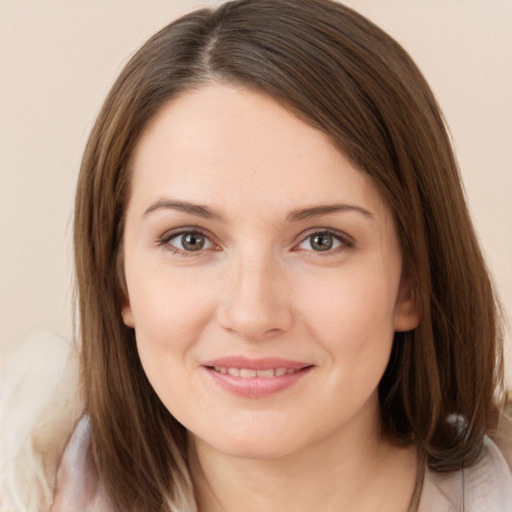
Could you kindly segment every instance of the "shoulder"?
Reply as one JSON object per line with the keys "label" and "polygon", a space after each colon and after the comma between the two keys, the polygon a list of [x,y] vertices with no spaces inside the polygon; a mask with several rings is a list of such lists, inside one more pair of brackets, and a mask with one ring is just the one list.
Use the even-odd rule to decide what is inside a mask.
{"label": "shoulder", "polygon": [[457,472],[442,474],[426,470],[424,485],[419,510],[421,512],[427,512],[433,510],[437,512],[512,512],[512,473],[502,454],[493,441],[485,437],[481,456],[475,464],[470,467]]}
{"label": "shoulder", "polygon": [[76,423],[84,411],[79,385],[79,373],[77,353],[72,343],[48,331],[37,331],[19,342],[6,357],[1,383],[1,399],[2,433],[0,441],[0,509],[4,512],[42,512],[49,509],[53,500],[57,471],[63,451]]}
{"label": "shoulder", "polygon": [[484,511],[512,511],[512,474],[502,454],[496,445],[489,438],[485,438],[484,443],[482,456],[476,464],[464,471],[464,483],[465,505],[472,507],[468,510],[477,512]]}
{"label": "shoulder", "polygon": [[90,440],[90,424],[88,415],[84,415],[78,423],[64,451],[58,471],[55,498],[51,512],[110,512],[113,508],[101,481],[93,458]]}

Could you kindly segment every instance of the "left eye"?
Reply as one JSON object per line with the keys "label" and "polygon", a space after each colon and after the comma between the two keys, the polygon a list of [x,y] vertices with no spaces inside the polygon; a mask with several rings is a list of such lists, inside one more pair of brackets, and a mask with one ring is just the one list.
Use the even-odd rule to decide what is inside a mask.
{"label": "left eye", "polygon": [[167,243],[173,247],[182,251],[189,252],[199,251],[204,249],[208,249],[213,246],[212,242],[203,234],[199,232],[187,232],[175,235],[168,239]]}
{"label": "left eye", "polygon": [[303,249],[312,250],[318,252],[324,252],[332,250],[342,246],[343,245],[343,241],[340,236],[336,236],[336,235],[330,232],[317,232],[313,233],[304,239],[298,246],[298,248]]}

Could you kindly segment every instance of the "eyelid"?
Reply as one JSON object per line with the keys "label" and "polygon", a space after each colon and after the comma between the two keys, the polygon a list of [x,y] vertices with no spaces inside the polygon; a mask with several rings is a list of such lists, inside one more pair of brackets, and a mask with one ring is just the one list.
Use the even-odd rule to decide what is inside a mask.
{"label": "eyelid", "polygon": [[[161,246],[174,253],[178,253],[184,256],[198,256],[206,251],[217,251],[221,250],[221,244],[215,236],[207,230],[197,226],[180,226],[180,227],[169,230],[157,238],[156,245]],[[326,255],[331,254],[343,249],[352,248],[356,245],[355,239],[346,233],[333,228],[321,227],[314,227],[303,232],[297,237],[298,241],[292,245],[292,250],[298,250],[297,247],[314,234],[323,234],[327,233],[331,235],[341,242],[342,246],[322,252],[312,250],[307,252],[314,252],[319,255]],[[174,238],[189,233],[199,233],[208,239],[213,247],[196,251],[185,251],[169,244],[169,241]]]}
{"label": "eyelid", "polygon": [[353,237],[342,231],[337,230],[332,228],[320,227],[314,227],[316,228],[311,228],[303,232],[299,235],[299,241],[293,245],[293,249],[295,249],[313,235],[318,234],[330,234],[342,243],[342,247],[340,247],[322,252],[323,251],[313,251],[311,248],[311,252],[314,252],[319,255],[326,255],[334,253],[341,249],[351,248],[355,247],[356,243]]}
{"label": "eyelid", "polygon": [[[220,245],[217,239],[211,233],[204,229],[197,226],[180,226],[182,227],[172,229],[167,231],[156,239],[156,244],[163,247],[171,252],[180,254],[184,256],[197,256],[207,251],[216,250],[220,250]],[[204,236],[212,245],[212,247],[195,251],[185,251],[168,243],[169,241],[177,237],[192,233],[198,233]]]}

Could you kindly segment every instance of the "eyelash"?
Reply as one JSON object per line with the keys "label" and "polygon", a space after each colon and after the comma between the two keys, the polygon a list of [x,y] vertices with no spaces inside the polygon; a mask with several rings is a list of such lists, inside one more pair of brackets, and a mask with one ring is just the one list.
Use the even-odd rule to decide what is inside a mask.
{"label": "eyelash", "polygon": [[202,250],[194,251],[185,251],[173,246],[169,243],[172,239],[189,234],[199,234],[206,238],[215,248],[220,246],[214,242],[212,236],[201,229],[196,227],[191,227],[189,228],[182,228],[176,231],[167,232],[157,240],[157,245],[162,247],[174,254],[184,257],[198,256],[204,253]]}
{"label": "eyelash", "polygon": [[[157,245],[163,247],[173,253],[182,257],[188,257],[197,256],[204,254],[202,249],[195,251],[185,251],[174,246],[169,243],[172,239],[189,234],[199,234],[203,236],[214,246],[214,250],[219,250],[219,244],[214,241],[214,237],[200,228],[194,227],[182,228],[176,231],[168,232],[158,238]],[[328,249],[324,251],[316,251],[312,250],[308,251],[314,253],[319,256],[329,256],[344,250],[350,249],[356,246],[354,239],[345,233],[335,230],[327,228],[313,228],[300,235],[300,241],[292,247],[295,249],[302,244],[315,235],[330,235],[342,245],[333,249]]]}
{"label": "eyelash", "polygon": [[345,250],[354,248],[356,244],[354,239],[345,233],[333,229],[325,228],[314,228],[309,230],[305,233],[301,234],[300,242],[293,247],[299,246],[315,235],[330,235],[342,245],[333,249],[329,249],[324,251],[313,251],[312,249],[307,252],[311,252],[318,256],[329,256]]}

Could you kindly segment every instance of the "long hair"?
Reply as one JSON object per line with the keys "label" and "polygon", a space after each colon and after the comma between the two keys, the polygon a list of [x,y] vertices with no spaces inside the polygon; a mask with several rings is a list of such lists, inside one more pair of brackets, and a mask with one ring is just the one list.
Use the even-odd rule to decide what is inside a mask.
{"label": "long hair", "polygon": [[326,133],[360,170],[370,176],[394,215],[402,250],[405,278],[410,283],[420,316],[420,325],[412,331],[395,335],[390,361],[378,389],[384,435],[396,443],[417,446],[422,459],[435,471],[449,471],[473,464],[479,454],[484,435],[496,424],[495,394],[502,380],[501,337],[496,299],[467,209],[458,169],[440,109],[421,73],[401,46],[367,19],[352,10],[329,0],[234,0],[214,10],[202,9],[178,19],[153,36],[129,61],[109,93],[93,129],[83,157],[76,198],[74,237],[82,351],[82,371],[96,464],[116,508],[125,511],[194,510],[193,490],[187,467],[185,431],[162,404],[146,378],[137,353],[133,330],[122,324],[121,311],[125,290],[123,271],[123,222],[131,185],[127,162],[146,124],[162,106],[182,92],[214,82],[238,84],[265,93],[307,123]]}

